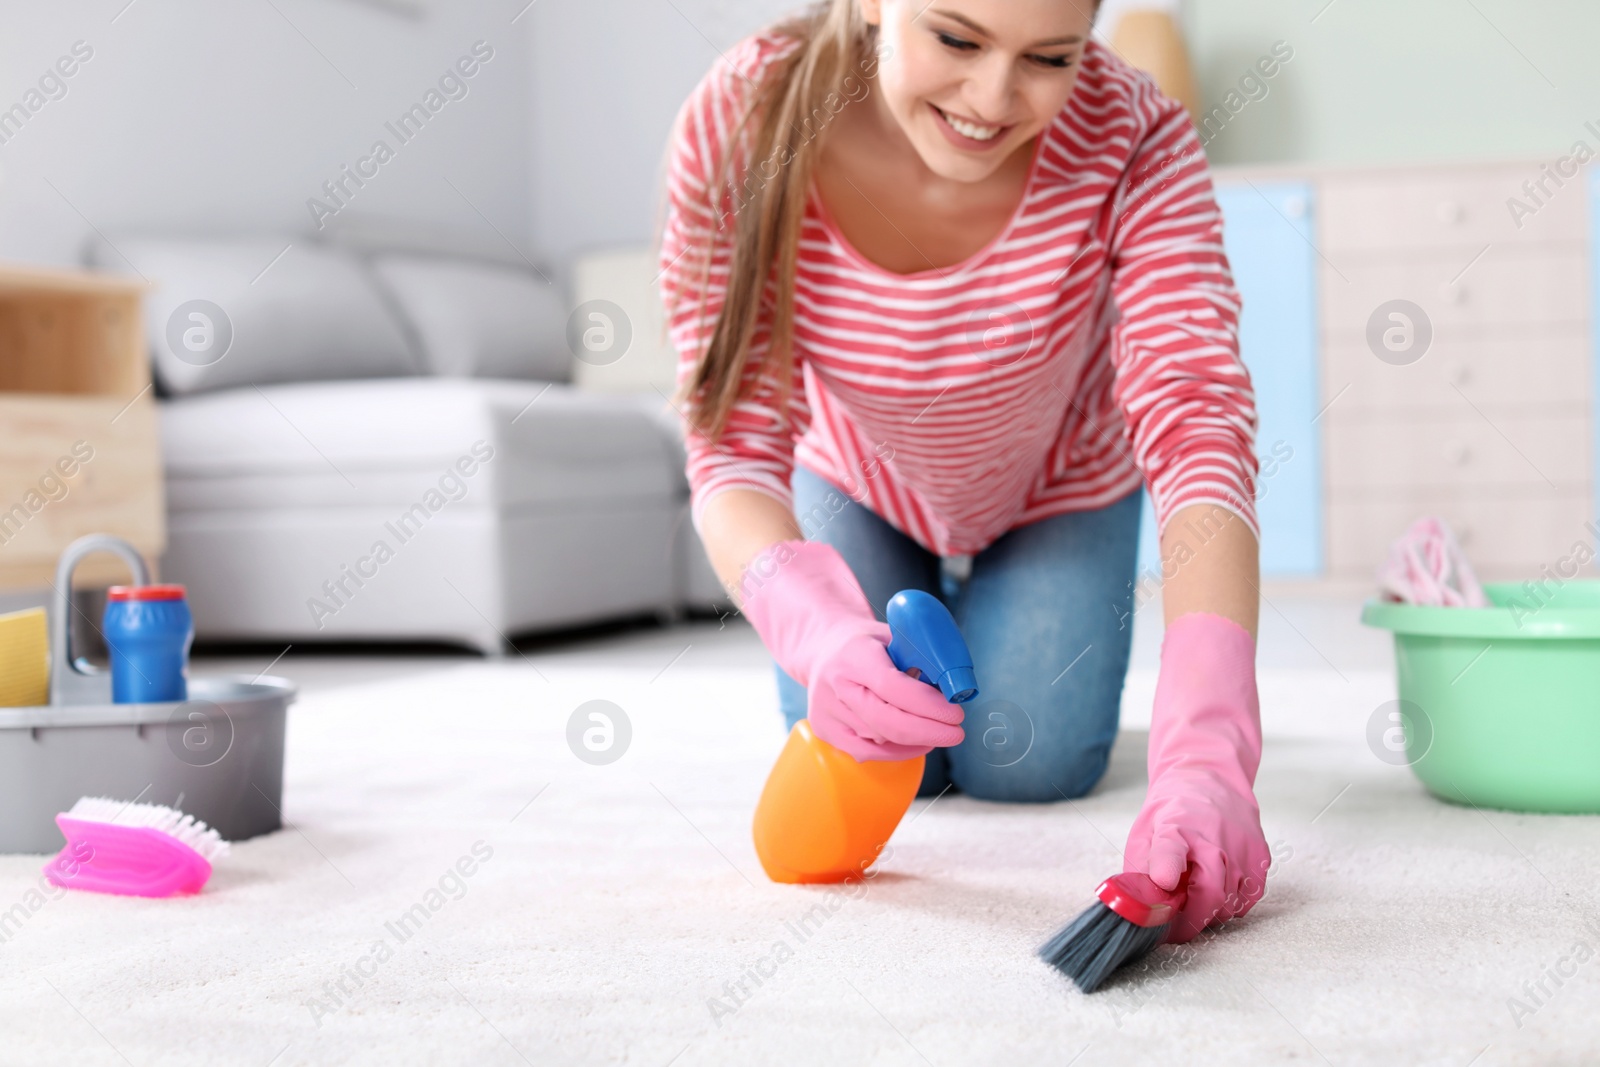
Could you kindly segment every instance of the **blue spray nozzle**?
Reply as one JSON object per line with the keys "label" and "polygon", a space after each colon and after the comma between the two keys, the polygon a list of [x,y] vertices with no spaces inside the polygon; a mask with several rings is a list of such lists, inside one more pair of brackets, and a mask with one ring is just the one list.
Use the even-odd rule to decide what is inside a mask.
{"label": "blue spray nozzle", "polygon": [[903,590],[890,599],[886,611],[886,619],[893,635],[887,652],[899,670],[919,669],[922,680],[939,688],[950,703],[965,703],[979,695],[970,652],[950,612],[937,597],[919,590]]}

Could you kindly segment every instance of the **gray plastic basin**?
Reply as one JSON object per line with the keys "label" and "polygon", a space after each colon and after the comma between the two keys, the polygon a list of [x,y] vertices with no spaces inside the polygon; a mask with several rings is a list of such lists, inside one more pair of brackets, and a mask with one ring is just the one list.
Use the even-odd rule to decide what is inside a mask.
{"label": "gray plastic basin", "polygon": [[136,704],[88,704],[0,708],[0,853],[54,853],[65,843],[53,819],[83,796],[100,796],[173,806],[209,824],[226,840],[235,841],[280,829],[286,714],[297,688],[284,678],[191,678],[188,700],[180,703]]}

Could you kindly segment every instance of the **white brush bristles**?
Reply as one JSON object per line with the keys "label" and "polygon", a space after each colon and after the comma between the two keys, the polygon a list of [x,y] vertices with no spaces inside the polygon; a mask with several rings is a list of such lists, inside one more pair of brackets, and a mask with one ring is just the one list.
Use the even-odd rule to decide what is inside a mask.
{"label": "white brush bristles", "polygon": [[230,845],[205,823],[175,809],[161,805],[127,802],[101,797],[83,797],[78,800],[67,814],[74,818],[123,826],[148,827],[167,834],[192,849],[209,862],[226,855]]}

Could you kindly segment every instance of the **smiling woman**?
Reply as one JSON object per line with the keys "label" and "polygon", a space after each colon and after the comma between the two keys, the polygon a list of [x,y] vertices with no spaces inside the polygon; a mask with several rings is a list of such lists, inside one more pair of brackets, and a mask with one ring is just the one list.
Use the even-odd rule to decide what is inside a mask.
{"label": "smiling woman", "polygon": [[[1070,0],[833,0],[734,47],[685,103],[672,139],[659,275],[680,367],[693,517],[721,580],[737,598],[753,572],[762,592],[741,605],[777,663],[780,706],[792,726],[805,716],[815,737],[859,761],[925,758],[924,793],[953,788],[987,800],[1046,802],[1085,794],[1107,769],[1127,666],[1141,484],[1147,486],[1167,555],[1190,520],[1217,531],[1162,588],[1168,628],[1153,719],[1150,795],[1126,847],[1128,866],[1171,891],[1188,872],[1179,939],[1246,911],[1261,894],[1268,858],[1252,788],[1260,748],[1252,637],[1256,620],[1255,411],[1250,379],[1238,355],[1238,307],[1203,149],[1184,108],[1090,36],[1093,6]],[[963,715],[906,683],[887,653],[886,603],[907,588],[944,599],[970,648],[984,699]],[[803,527],[826,501],[827,523]]]}
{"label": "smiling woman", "polygon": [[983,24],[953,6],[932,5],[923,10],[889,0],[868,0],[861,5],[865,17],[879,27],[879,38],[897,56],[880,71],[882,118],[898,123],[928,169],[947,179],[971,183],[990,178],[1001,157],[1032,140],[1061,112],[1077,81],[1079,56],[1090,31],[1092,10],[1068,3],[1027,3],[988,5]]}
{"label": "smiling woman", "polygon": [[[833,0],[804,20],[776,28],[774,36],[807,45],[762,57],[772,76],[760,79],[747,107],[716,116],[719,135],[736,125],[746,137],[720,158],[714,184],[728,186],[731,174],[760,173],[760,161],[783,160],[782,172],[756,195],[737,202],[730,252],[735,264],[753,264],[770,255],[780,269],[771,320],[773,368],[783,382],[792,338],[792,278],[782,266],[793,259],[810,183],[815,180],[841,228],[868,257],[902,274],[958,261],[988,242],[1014,213],[1027,178],[1035,137],[1059,114],[1076,85],[1079,59],[1091,28],[1094,6],[1050,0],[976,4],[949,0],[932,5],[886,0]],[[724,422],[738,391],[751,337],[762,317],[766,271],[734,270],[692,390],[704,397],[696,420],[714,433]],[[815,119],[865,70],[879,91],[863,95],[871,106],[844,108],[823,142],[812,137]],[[729,213],[712,197],[721,230]]]}
{"label": "smiling woman", "polygon": [[1028,178],[1039,134],[1061,113],[1077,82],[1082,51],[1089,32],[1089,9],[1062,2],[986,5],[969,15],[948,2],[927,7],[881,0],[861,4],[864,16],[877,26],[879,46],[884,53],[871,106],[846,117],[825,149],[815,180],[843,236],[867,258],[899,273],[942,268],[965,260],[995,238],[1015,214]]}

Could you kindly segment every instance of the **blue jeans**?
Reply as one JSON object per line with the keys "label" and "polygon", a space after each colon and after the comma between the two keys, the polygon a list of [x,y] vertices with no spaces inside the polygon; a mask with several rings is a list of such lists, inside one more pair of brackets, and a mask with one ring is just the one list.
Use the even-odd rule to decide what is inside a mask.
{"label": "blue jeans", "polygon": [[[966,706],[965,739],[959,746],[930,752],[919,796],[936,794],[950,787],[977,798],[1013,802],[1043,802],[1085,795],[1103,776],[1116,734],[1132,636],[1132,584],[1135,574],[1141,499],[1137,491],[1104,508],[1052,517],[1011,530],[974,557],[965,580],[952,575],[941,560],[819,476],[797,466],[792,479],[796,510],[809,539],[833,545],[851,568],[880,620],[890,597],[902,589],[917,588],[939,596],[951,610],[972,652],[980,695]],[[779,668],[777,674],[781,709],[789,729],[807,713],[807,691]]]}

